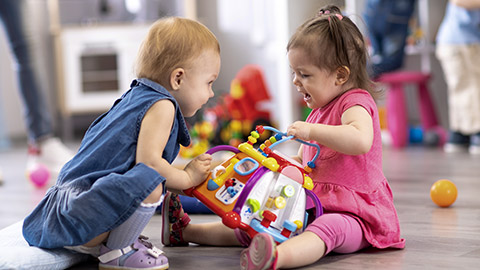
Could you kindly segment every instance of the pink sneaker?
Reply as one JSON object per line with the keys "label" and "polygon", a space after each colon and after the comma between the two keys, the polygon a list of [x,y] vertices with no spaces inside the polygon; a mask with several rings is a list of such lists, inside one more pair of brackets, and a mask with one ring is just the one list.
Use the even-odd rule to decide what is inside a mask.
{"label": "pink sneaker", "polygon": [[188,242],[184,241],[183,236],[183,229],[189,224],[191,220],[186,212],[181,218],[180,215],[182,211],[182,206],[178,195],[170,192],[167,192],[163,202],[162,211],[162,243],[166,246],[188,246]]}
{"label": "pink sneaker", "polygon": [[144,236],[140,236],[131,246],[121,249],[116,249],[114,250],[110,249],[104,245],[101,246],[100,251],[101,255],[97,258],[100,260],[99,267],[100,270],[137,269],[142,269],[159,270],[168,269],[169,267],[168,259],[163,255],[163,251],[157,248],[150,243],[146,241],[148,238]]}
{"label": "pink sneaker", "polygon": [[276,244],[272,236],[266,233],[260,233],[255,235],[249,247],[243,250],[240,257],[240,265],[242,270],[260,270],[275,269],[276,261]]}

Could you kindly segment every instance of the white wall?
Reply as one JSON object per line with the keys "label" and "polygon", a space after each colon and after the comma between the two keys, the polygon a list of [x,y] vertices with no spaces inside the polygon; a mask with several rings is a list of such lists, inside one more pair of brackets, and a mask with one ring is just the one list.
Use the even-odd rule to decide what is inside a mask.
{"label": "white wall", "polygon": [[[315,11],[327,3],[338,2],[340,3],[344,1],[306,0],[297,1],[291,0],[247,0],[243,1],[229,0],[200,0],[198,6],[198,19],[213,31],[219,40],[221,47],[222,66],[220,76],[214,85],[215,89],[229,91],[230,83],[238,71],[246,64],[258,64],[264,68],[266,80],[273,100],[272,104],[273,120],[281,130],[286,130],[288,124],[301,118],[299,107],[301,96],[294,90],[286,56],[286,47],[288,40],[298,26],[307,19],[315,15]],[[264,13],[260,18],[254,15],[259,9],[263,9]],[[216,18],[219,12],[221,17],[225,17],[228,21],[224,22]],[[223,7],[227,8],[223,11],[218,10]]]}

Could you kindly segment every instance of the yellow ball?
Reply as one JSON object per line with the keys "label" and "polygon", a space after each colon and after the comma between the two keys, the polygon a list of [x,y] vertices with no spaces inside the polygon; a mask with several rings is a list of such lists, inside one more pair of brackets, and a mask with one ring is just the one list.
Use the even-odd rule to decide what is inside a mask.
{"label": "yellow ball", "polygon": [[430,190],[430,196],[433,202],[439,206],[442,207],[448,207],[454,203],[457,197],[457,189],[454,183],[450,181],[445,179],[441,179],[441,180],[436,181],[432,186]]}

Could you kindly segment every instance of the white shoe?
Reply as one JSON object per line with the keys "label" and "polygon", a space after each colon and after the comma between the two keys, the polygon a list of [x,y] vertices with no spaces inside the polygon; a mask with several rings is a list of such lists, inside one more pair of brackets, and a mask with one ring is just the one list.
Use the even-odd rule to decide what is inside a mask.
{"label": "white shoe", "polygon": [[42,164],[48,168],[51,174],[58,175],[61,169],[74,155],[73,151],[72,151],[61,142],[59,138],[55,137],[52,137],[40,142],[37,147],[37,148],[33,150],[29,150],[29,155],[27,163],[27,166],[36,163]]}
{"label": "white shoe", "polygon": [[476,133],[470,137],[470,140],[469,153],[473,155],[480,155],[480,133]]}
{"label": "white shoe", "polygon": [[443,148],[445,153],[463,153],[467,152],[468,148],[468,145],[461,144],[447,143],[446,143]]}
{"label": "white shoe", "polygon": [[478,145],[470,145],[468,149],[469,153],[473,155],[480,155],[480,146]]}

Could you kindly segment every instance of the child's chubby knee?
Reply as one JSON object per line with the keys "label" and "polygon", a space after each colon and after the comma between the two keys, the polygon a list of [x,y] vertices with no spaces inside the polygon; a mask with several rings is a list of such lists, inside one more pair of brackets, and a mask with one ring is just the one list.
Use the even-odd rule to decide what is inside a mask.
{"label": "child's chubby knee", "polygon": [[164,190],[163,185],[163,183],[161,183],[151,192],[143,202],[144,203],[146,203],[151,204],[156,203],[160,200]]}

